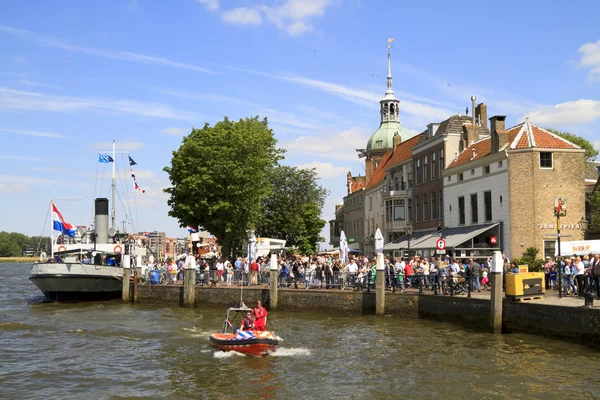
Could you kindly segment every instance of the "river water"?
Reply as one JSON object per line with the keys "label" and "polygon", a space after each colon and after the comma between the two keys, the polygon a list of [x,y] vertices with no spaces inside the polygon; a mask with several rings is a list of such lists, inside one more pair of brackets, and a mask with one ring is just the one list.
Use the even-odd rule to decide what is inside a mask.
{"label": "river water", "polygon": [[530,335],[516,334],[497,336],[465,330],[452,325],[428,321],[369,316],[339,317],[326,313],[318,314],[281,312],[269,316],[269,327],[285,340],[272,355],[260,358],[216,351],[209,344],[208,335],[221,327],[225,309],[207,310],[125,304],[113,302],[66,304],[47,303],[28,279],[29,266],[25,264],[0,264],[3,277],[0,282],[0,398],[12,399],[43,398],[77,399],[174,398],[229,398],[234,397],[291,399],[364,398],[459,399],[591,399],[600,397],[600,353],[582,346]]}

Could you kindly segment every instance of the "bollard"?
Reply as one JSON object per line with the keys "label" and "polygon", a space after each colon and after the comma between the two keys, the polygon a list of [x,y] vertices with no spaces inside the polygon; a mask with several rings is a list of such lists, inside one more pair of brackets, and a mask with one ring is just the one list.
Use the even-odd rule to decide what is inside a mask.
{"label": "bollard", "polygon": [[133,288],[133,302],[136,303],[137,303],[138,299],[138,268],[136,268],[134,269]]}
{"label": "bollard", "polygon": [[434,295],[438,295],[438,276],[434,276],[434,283],[433,281],[434,287]]}
{"label": "bollard", "polygon": [[124,268],[123,270],[122,291],[122,300],[125,301],[131,301],[130,284],[131,272],[130,268]]}
{"label": "bollard", "polygon": [[497,334],[502,333],[502,283],[503,263],[501,251],[494,251],[491,268],[491,287],[490,317],[490,326],[492,333]]}
{"label": "bollard", "polygon": [[423,275],[419,275],[419,294],[422,294],[423,292]]}
{"label": "bollard", "polygon": [[471,293],[472,277],[470,276],[466,278],[468,280],[467,289],[467,297],[470,298],[471,298]]}
{"label": "bollard", "polygon": [[450,275],[449,277],[450,291],[450,296],[453,297],[454,295],[454,276]]}
{"label": "bollard", "polygon": [[194,267],[190,269],[184,269],[184,288],[183,305],[187,307],[194,307],[195,303],[195,287],[196,271]]}
{"label": "bollard", "polygon": [[591,308],[593,307],[593,303],[594,297],[593,293],[586,292],[583,296],[584,296],[584,307],[587,308]]}
{"label": "bollard", "polygon": [[375,279],[376,287],[376,314],[382,316],[384,315],[385,311],[385,270],[384,257],[382,253],[377,254],[376,275],[376,281]]}
{"label": "bollard", "polygon": [[270,311],[276,311],[278,303],[278,273],[277,258],[275,254],[272,254],[270,264],[270,292],[269,303]]}

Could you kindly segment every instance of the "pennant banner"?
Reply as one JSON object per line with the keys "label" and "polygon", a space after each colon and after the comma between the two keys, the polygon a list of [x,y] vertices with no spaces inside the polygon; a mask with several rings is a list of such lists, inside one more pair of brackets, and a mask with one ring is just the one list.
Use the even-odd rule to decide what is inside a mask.
{"label": "pennant banner", "polygon": [[106,154],[99,154],[99,163],[109,163],[114,162],[113,158],[110,155]]}

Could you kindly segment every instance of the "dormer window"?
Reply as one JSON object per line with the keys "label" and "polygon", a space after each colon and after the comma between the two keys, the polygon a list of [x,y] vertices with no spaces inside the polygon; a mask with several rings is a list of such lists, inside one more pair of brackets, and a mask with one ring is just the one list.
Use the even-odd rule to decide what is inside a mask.
{"label": "dormer window", "polygon": [[376,147],[380,148],[383,147],[383,140],[377,140],[376,143]]}

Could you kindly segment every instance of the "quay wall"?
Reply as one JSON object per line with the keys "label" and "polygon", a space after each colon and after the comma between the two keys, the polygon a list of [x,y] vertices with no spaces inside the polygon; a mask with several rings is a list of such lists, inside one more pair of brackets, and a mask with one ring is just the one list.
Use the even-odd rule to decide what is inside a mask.
{"label": "quay wall", "polygon": [[[600,348],[600,309],[594,309],[503,301],[503,332],[521,332],[579,341],[589,346]],[[490,300],[459,297],[385,293],[385,314],[400,318],[425,319],[456,324],[466,327],[485,331],[489,330]],[[278,311],[306,311],[332,313],[339,315],[375,314],[376,303],[375,292],[310,290],[298,289],[279,289],[278,294]],[[138,302],[177,306],[183,304],[183,285],[138,285]],[[240,303],[240,288],[218,288],[196,287],[195,307],[229,307]],[[252,287],[243,289],[243,299],[248,306],[254,306],[259,299],[265,306],[269,308],[269,289]]]}

